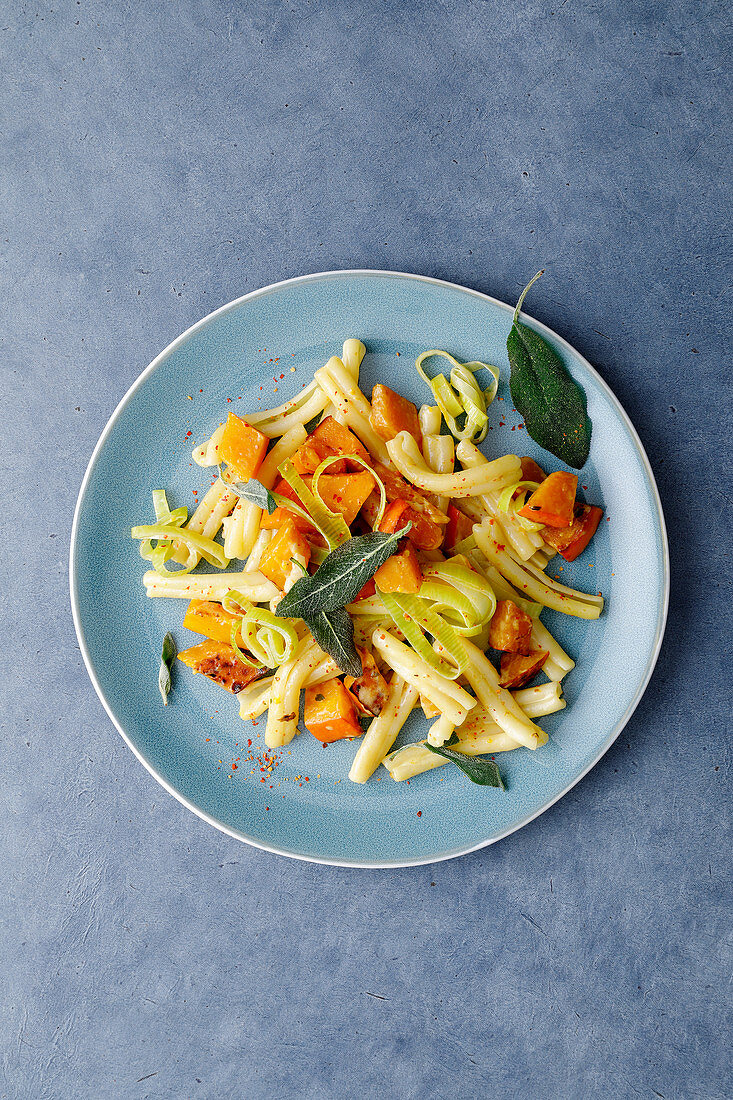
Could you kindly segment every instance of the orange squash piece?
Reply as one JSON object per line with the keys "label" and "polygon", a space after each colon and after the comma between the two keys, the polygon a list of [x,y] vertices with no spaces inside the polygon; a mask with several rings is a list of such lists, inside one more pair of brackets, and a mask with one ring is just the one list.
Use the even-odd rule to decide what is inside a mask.
{"label": "orange squash piece", "polygon": [[[372,475],[364,471],[360,473],[333,475],[325,472],[318,480],[318,493],[332,512],[342,514],[349,527],[372,491],[374,483]],[[260,525],[262,529],[275,529],[280,527],[286,517],[291,515],[298,530],[309,531],[314,530],[313,526],[301,516],[289,512],[283,507],[277,507],[270,516],[263,513]],[[274,491],[296,502],[301,503],[294,490],[282,479],[274,486]],[[310,486],[313,478],[307,476],[303,480]]]}
{"label": "orange squash piece", "polygon": [[371,578],[363,587],[354,599],[354,602],[371,597],[375,594],[376,590],[374,578]]}
{"label": "orange squash piece", "polygon": [[397,500],[388,505],[378,529],[384,532],[393,533],[410,523],[412,526],[406,537],[419,549],[428,550],[438,549],[443,540],[443,530],[428,517],[414,508],[404,500]]}
{"label": "orange squash piece", "polygon": [[[306,442],[310,443],[320,455],[322,460],[332,455],[356,455],[371,466],[372,461],[368,452],[357,436],[333,417],[326,417],[313,431]],[[357,462],[349,464],[347,459],[347,466],[356,471],[363,469]],[[338,463],[328,467],[328,472],[339,472],[336,468]]]}
{"label": "orange squash piece", "polygon": [[233,413],[229,413],[226,425],[219,445],[218,454],[220,461],[228,464],[239,480],[245,481],[255,476],[265,456],[269,442],[269,438]]}
{"label": "orange squash piece", "polygon": [[553,527],[567,527],[572,521],[574,513],[574,506],[578,480],[577,476],[563,471],[558,471],[549,475],[529,498],[524,506],[517,514],[527,519]]}
{"label": "orange squash piece", "polygon": [[566,528],[546,528],[543,534],[544,541],[553,546],[567,561],[574,561],[587,546],[597,529],[604,511],[599,507],[576,503],[574,510],[573,522]]}
{"label": "orange squash piece", "polygon": [[315,738],[323,743],[330,743],[337,740],[361,735],[362,731],[356,713],[355,704],[341,679],[333,678],[323,683],[306,688],[305,693],[304,720],[305,725]]}
{"label": "orange squash piece", "polygon": [[293,568],[293,558],[297,555],[304,560],[304,564],[307,568],[311,553],[310,546],[296,526],[291,516],[288,517],[265,549],[260,560],[259,569],[266,577],[283,590]]}
{"label": "orange squash piece", "polygon": [[522,479],[541,483],[547,476],[543,469],[539,465],[536,461],[528,456],[520,457]]}
{"label": "orange squash piece", "polygon": [[549,651],[534,651],[525,655],[518,653],[506,653],[502,655],[500,663],[500,685],[509,689],[520,688],[529,682],[540,670],[549,656]]}
{"label": "orange squash piece", "polygon": [[206,676],[235,695],[244,689],[248,684],[262,676],[265,672],[265,668],[248,666],[240,660],[232,646],[223,642],[208,639],[203,642],[179,653],[178,658],[195,672]]}
{"label": "orange squash piece", "polygon": [[417,409],[415,405],[385,385],[378,383],[372,389],[370,422],[373,429],[383,440],[392,440],[400,431],[407,430],[420,445],[422,437]]}
{"label": "orange squash piece", "polygon": [[447,509],[448,521],[444,534],[443,545],[446,550],[452,550],[456,544],[471,535],[473,530],[473,521],[450,502]]}
{"label": "orange squash piece", "polygon": [[[239,618],[224,610],[221,604],[216,602],[197,599],[192,599],[189,604],[183,622],[185,628],[205,636],[210,639],[222,642],[229,643],[231,634],[231,626],[240,622]],[[241,631],[237,631],[237,644],[242,645]]]}
{"label": "orange squash piece", "polygon": [[357,678],[344,676],[344,685],[355,700],[355,704],[360,714],[371,716],[377,716],[386,704],[389,693],[389,686],[379,670],[372,654],[367,650],[359,648],[359,652],[362,662],[362,675]]}
{"label": "orange squash piece", "polygon": [[406,546],[388,559],[376,572],[374,578],[377,589],[386,592],[396,592],[408,594],[415,594],[419,592],[423,577],[416,551],[412,543],[407,541]]}
{"label": "orange squash piece", "polygon": [[489,645],[494,649],[506,652],[515,652],[527,655],[531,650],[532,618],[511,600],[499,600],[494,614],[491,621],[489,635]]}
{"label": "orange squash piece", "polygon": [[327,455],[323,456],[309,440],[305,442],[292,457],[292,463],[296,470],[301,476],[314,474],[325,457],[333,457],[337,459],[327,467],[328,473],[337,474],[347,472],[347,464],[345,459],[340,459],[333,455]]}
{"label": "orange squash piece", "polygon": [[[416,511],[429,518],[440,527],[444,527],[447,522],[447,515],[439,509],[421,492],[398,473],[379,463],[373,463],[375,472],[383,482],[388,503],[401,499],[407,501]],[[368,521],[373,525],[377,513],[379,502],[379,495],[376,491],[367,503],[364,513]]]}

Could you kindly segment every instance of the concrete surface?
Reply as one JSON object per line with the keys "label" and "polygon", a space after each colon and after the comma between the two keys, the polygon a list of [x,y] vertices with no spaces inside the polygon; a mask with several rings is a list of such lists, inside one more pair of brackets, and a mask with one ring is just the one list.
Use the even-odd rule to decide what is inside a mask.
{"label": "concrete surface", "polygon": [[[143,4],[35,0],[34,5],[3,4],[2,312],[4,540],[3,631],[0,1013],[3,1098],[358,1097],[724,1098],[733,1093],[726,1051],[730,840],[726,785],[730,623],[730,427],[721,418],[730,390],[723,346],[729,314],[724,218],[730,174],[725,4],[707,0],[537,0],[499,5],[466,0]],[[450,863],[392,872],[345,871],[293,862],[249,849],[206,826],[161,790],[116,735],[88,681],[71,624],[66,579],[69,532],[76,495],[92,447],[120,396],[154,355],[191,322],[245,291],[299,273],[359,265],[438,275],[510,300],[541,265],[553,273],[533,290],[532,313],[562,333],[595,364],[626,406],[647,447],[665,503],[672,543],[673,595],[666,645],[648,693],[624,735],[589,776],[545,816],[491,849]]]}

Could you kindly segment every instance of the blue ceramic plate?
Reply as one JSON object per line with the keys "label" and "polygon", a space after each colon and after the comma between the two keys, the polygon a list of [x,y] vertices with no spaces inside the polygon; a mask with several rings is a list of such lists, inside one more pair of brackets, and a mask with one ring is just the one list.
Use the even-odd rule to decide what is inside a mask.
{"label": "blue ceramic plate", "polygon": [[[275,406],[296,393],[350,335],[366,343],[362,389],[383,380],[420,405],[428,396],[412,365],[420,350],[444,347],[462,360],[485,360],[500,366],[504,382],[490,411],[491,428],[483,449],[491,456],[512,452],[547,460],[522,429],[509,397],[506,346],[513,308],[477,292],[429,278],[388,272],[348,271],[305,276],[256,291],[214,312],[174,341],[142,374],[114,412],[93,454],[79,496],[72,535],[71,588],[76,629],[91,679],[113,722],[138,758],[168,791],[205,820],[233,836],[270,851],[324,863],[377,867],[425,863],[458,856],[496,841],[544,812],[588,771],[615,740],[640,700],[658,655],[666,617],[669,569],[664,520],[652,472],[635,430],[613,394],[591,366],[559,336],[525,317],[557,350],[586,393],[593,430],[591,458],[580,476],[587,500],[603,505],[607,516],[589,551],[562,572],[563,582],[607,595],[606,611],[594,624],[547,612],[542,617],[578,665],[563,683],[568,709],[542,720],[551,741],[536,754],[522,748],[498,758],[508,786],[506,793],[474,786],[451,765],[396,785],[382,768],[382,778],[357,787],[346,779],[356,744],[342,741],[323,749],[308,733],[298,736],[266,779],[246,757],[260,753],[265,723],[243,725],[235,700],[205,679],[180,668],[168,708],[162,706],[156,684],[163,633],[172,629],[181,649],[200,640],[182,629],[185,601],[147,599],[141,581],[145,566],[129,533],[132,524],[151,521],[151,489],[166,487],[171,506],[193,505],[192,491],[209,484],[208,474],[190,462],[193,441],[203,441],[228,411]],[[425,723],[414,714],[397,744],[424,736]]]}

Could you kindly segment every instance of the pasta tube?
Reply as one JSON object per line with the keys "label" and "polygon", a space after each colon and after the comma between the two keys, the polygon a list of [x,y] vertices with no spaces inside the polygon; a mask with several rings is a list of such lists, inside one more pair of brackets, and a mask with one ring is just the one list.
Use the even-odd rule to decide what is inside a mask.
{"label": "pasta tube", "polygon": [[[251,720],[260,716],[270,706],[270,695],[274,679],[273,675],[262,678],[247,686],[238,696],[240,704],[240,719],[245,720]],[[341,670],[333,658],[327,655],[312,670],[307,676],[303,684],[304,687],[318,684],[339,675]]]}
{"label": "pasta tube", "polygon": [[228,573],[216,573],[194,576],[190,573],[182,575],[173,574],[161,576],[153,570],[144,573],[143,581],[148,597],[161,597],[221,601],[231,589],[235,589],[245,598],[254,603],[267,602],[280,592],[277,587],[259,572]]}
{"label": "pasta tube", "polygon": [[[423,456],[427,465],[435,472],[441,474],[452,473],[454,469],[455,451],[455,444],[452,436],[435,434],[427,435],[423,434],[422,447]],[[441,511],[446,512],[450,501],[449,496],[438,496],[435,501],[436,505]]]}
{"label": "pasta tube", "polygon": [[349,773],[349,779],[356,783],[365,783],[381,763],[383,758],[392,746],[398,734],[412,710],[418,698],[418,689],[404,679],[395,671],[390,684],[390,692],[386,703],[379,715],[374,718],[361,742]]}
{"label": "pasta tube", "polygon": [[391,668],[407,681],[415,686],[419,692],[439,708],[440,712],[456,726],[463,722],[469,710],[476,706],[476,699],[455,683],[434,670],[410,648],[399,641],[388,632],[378,627],[372,635],[372,645],[385,659]]}
{"label": "pasta tube", "polygon": [[[456,731],[460,740],[451,747],[457,751],[472,756],[509,751],[519,747],[517,742],[494,722],[483,707],[477,707],[469,715],[462,727]],[[429,751],[423,741],[405,746],[385,758],[383,763],[395,781],[403,781],[421,773],[448,764],[447,760]],[[559,684],[546,684],[536,688],[525,689],[513,693],[515,699],[530,716],[537,717],[552,713],[565,707],[565,702],[560,698]]]}
{"label": "pasta tube", "polygon": [[195,448],[192,453],[193,460],[200,466],[207,467],[218,465],[218,448],[226,425],[222,423],[217,428],[208,440]]}
{"label": "pasta tube", "polygon": [[[209,538],[213,539],[220,530],[224,517],[230,513],[238,500],[237,496],[227,488],[221,478],[217,478],[205,495],[186,525],[186,529],[200,533]],[[185,566],[189,561],[189,550],[183,545],[178,545],[172,559]],[[197,563],[201,556],[197,555]]]}
{"label": "pasta tube", "polygon": [[300,692],[310,673],[322,659],[324,654],[311,635],[307,634],[300,641],[290,661],[284,664],[276,671],[271,688],[265,739],[266,746],[270,748],[283,747],[291,742],[297,730]]}
{"label": "pasta tube", "polygon": [[470,663],[464,674],[480,702],[500,728],[516,741],[531,749],[535,749],[547,741],[547,734],[530,719],[526,715],[510,693],[500,685],[497,671],[482,651],[462,636],[459,643],[464,647]]}
{"label": "pasta tube", "polygon": [[[262,511],[258,506],[249,501],[239,498],[232,514],[223,523],[225,532],[224,543],[225,552],[228,558],[245,559],[251,552],[257,539]],[[257,478],[267,489],[272,488],[276,480],[278,467],[282,462],[291,457],[307,438],[307,433],[303,424],[298,424],[288,430],[271,448],[262,463],[257,473]]]}
{"label": "pasta tube", "polygon": [[371,405],[349,374],[340,358],[334,356],[314,375],[319,385],[336,408],[336,417],[353,430],[375,459],[384,464],[389,464],[389,458],[384,442],[373,429],[370,422]]}
{"label": "pasta tube", "polygon": [[551,681],[561,681],[565,675],[575,667],[575,663],[564,650],[549,631],[538,619],[533,619],[532,639],[533,648],[548,652],[549,656],[545,662],[542,671],[548,676]]}
{"label": "pasta tube", "polygon": [[503,549],[496,540],[487,526],[479,525],[474,528],[474,535],[479,548],[490,563],[519,590],[532,600],[572,616],[587,619],[596,619],[600,616],[604,602],[602,597],[576,591],[554,581],[528,562],[519,562]]}
{"label": "pasta tube", "polygon": [[490,462],[485,462],[479,467],[455,473],[438,474],[429,469],[413,437],[407,431],[402,431],[386,444],[390,458],[400,473],[409,481],[423,491],[458,498],[479,496],[491,489],[502,488],[518,480],[521,474],[521,465],[518,456],[507,455]]}

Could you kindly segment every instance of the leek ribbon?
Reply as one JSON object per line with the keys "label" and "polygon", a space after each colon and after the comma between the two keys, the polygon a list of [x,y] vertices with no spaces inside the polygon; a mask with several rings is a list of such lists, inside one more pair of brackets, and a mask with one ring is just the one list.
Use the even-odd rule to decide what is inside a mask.
{"label": "leek ribbon", "polygon": [[527,530],[537,532],[541,531],[544,526],[518,514],[519,510],[524,506],[529,491],[533,492],[540,487],[538,482],[529,480],[522,480],[504,488],[499,497],[499,507],[502,512],[513,514],[514,518]]}
{"label": "leek ribbon", "polygon": [[[495,398],[498,389],[499,373],[497,367],[478,361],[461,363],[444,350],[432,349],[422,353],[415,362],[417,371],[429,387],[452,435],[459,440],[467,439],[480,443],[486,438],[488,427],[487,408]],[[450,383],[443,373],[430,380],[422,365],[424,361],[433,356],[442,356],[451,362]],[[482,390],[476,381],[475,374],[486,369],[492,376],[492,383],[486,390]],[[457,419],[464,413],[466,417],[463,427],[458,428]]]}
{"label": "leek ribbon", "polygon": [[[242,662],[252,667],[263,665],[269,668],[275,668],[287,662],[292,656],[298,641],[297,633],[292,625],[283,618],[279,618],[267,609],[256,607],[237,589],[230,589],[222,600],[222,607],[230,614],[238,616],[238,621],[232,624],[230,635],[230,642]],[[239,647],[237,637],[240,631],[243,644],[255,658],[253,662]]]}
{"label": "leek ribbon", "polygon": [[[156,518],[156,524],[134,526],[131,530],[131,537],[141,540],[140,553],[144,560],[149,560],[158,575],[185,575],[193,569],[201,558],[217,568],[226,568],[229,562],[221,545],[200,533],[182,527],[187,518],[187,510],[185,506],[170,511],[165,490],[154,490],[152,495]],[[180,570],[169,570],[165,564],[175,552],[175,544],[182,544],[189,553],[185,564]]]}

